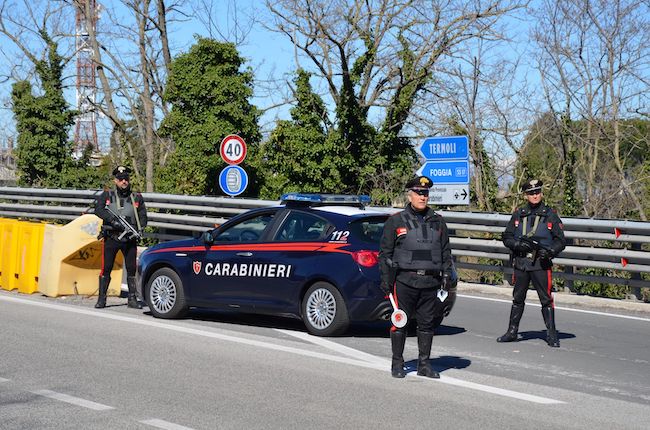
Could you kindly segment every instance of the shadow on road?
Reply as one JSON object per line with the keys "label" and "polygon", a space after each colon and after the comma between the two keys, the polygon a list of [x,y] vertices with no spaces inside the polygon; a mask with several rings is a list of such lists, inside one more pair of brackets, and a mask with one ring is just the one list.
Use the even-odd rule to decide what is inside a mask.
{"label": "shadow on road", "polygon": [[[447,356],[435,357],[435,351],[432,351],[433,358],[430,359],[430,363],[433,369],[440,373],[450,369],[463,369],[469,367],[472,362],[468,359],[455,356]],[[417,372],[417,359],[415,359],[405,362],[405,368],[407,372]]]}
{"label": "shadow on road", "polygon": [[[538,331],[531,331],[519,332],[519,341],[524,341],[536,339],[540,339],[546,342],[546,330],[540,330]],[[576,336],[572,333],[566,333],[558,330],[558,337],[560,340],[574,338]]]}
{"label": "shadow on road", "polygon": [[[241,326],[270,328],[307,332],[306,328],[301,320],[295,318],[254,314],[245,313],[238,311],[199,309],[192,309],[185,319],[189,320],[220,323]],[[391,323],[387,321],[374,321],[370,322],[353,322],[345,333],[337,337],[382,338],[389,338]],[[447,336],[459,334],[466,332],[466,328],[441,325],[435,329],[435,336]],[[408,324],[408,337],[416,337],[416,329],[415,325]],[[150,311],[144,309],[143,313],[152,316]]]}

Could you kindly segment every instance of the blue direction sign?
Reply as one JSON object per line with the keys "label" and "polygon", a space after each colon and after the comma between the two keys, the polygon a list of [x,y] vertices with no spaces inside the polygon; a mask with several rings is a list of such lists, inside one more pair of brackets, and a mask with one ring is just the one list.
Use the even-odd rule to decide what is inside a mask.
{"label": "blue direction sign", "polygon": [[237,165],[229,165],[221,171],[219,178],[219,184],[223,192],[231,196],[235,196],[241,194],[246,189],[248,182],[248,176],[244,169]]}
{"label": "blue direction sign", "polygon": [[467,160],[469,156],[468,149],[468,136],[447,136],[445,137],[432,137],[426,138],[422,144],[418,147],[418,151],[425,160],[447,160],[456,159]]}
{"label": "blue direction sign", "polygon": [[469,184],[469,160],[437,161],[428,160],[424,164],[418,171],[418,175],[424,175],[429,177],[435,185],[440,184]]}

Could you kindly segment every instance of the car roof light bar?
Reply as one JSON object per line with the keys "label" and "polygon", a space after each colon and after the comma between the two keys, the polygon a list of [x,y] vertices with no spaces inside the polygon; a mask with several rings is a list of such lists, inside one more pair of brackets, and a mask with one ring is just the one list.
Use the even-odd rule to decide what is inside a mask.
{"label": "car roof light bar", "polygon": [[367,195],[354,195],[332,194],[308,193],[293,193],[287,193],[282,195],[281,198],[282,203],[287,204],[304,204],[310,206],[335,205],[350,205],[362,207],[371,203],[371,197]]}

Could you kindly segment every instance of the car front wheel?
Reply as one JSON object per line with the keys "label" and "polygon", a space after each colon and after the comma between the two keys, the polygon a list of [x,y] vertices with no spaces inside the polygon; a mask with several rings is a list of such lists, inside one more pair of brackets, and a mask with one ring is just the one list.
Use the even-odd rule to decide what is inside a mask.
{"label": "car front wheel", "polygon": [[179,276],[175,271],[169,268],[160,268],[154,272],[147,283],[145,296],[151,312],[154,317],[169,319],[182,317],[187,313],[188,309],[186,304],[183,286]]}
{"label": "car front wheel", "polygon": [[338,290],[333,286],[325,282],[317,282],[307,291],[302,302],[302,316],[307,329],[312,334],[320,336],[329,336],[338,335],[344,333],[349,325],[349,319],[347,309],[343,298]]}

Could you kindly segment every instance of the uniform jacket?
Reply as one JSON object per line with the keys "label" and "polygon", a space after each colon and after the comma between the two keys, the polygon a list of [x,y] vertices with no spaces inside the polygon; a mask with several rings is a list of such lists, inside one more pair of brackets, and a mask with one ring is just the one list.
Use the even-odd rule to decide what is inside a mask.
{"label": "uniform jacket", "polygon": [[519,254],[514,251],[516,241],[525,236],[534,237],[546,248],[551,250],[555,257],[566,247],[566,240],[564,235],[562,222],[556,210],[547,206],[542,202],[536,207],[532,207],[528,204],[514,211],[502,236],[503,244],[511,250],[514,267],[519,270],[529,271],[550,269],[553,261],[538,258],[533,260],[533,254]]}
{"label": "uniform jacket", "polygon": [[106,234],[117,237],[113,232],[111,225],[112,216],[106,208],[109,205],[113,211],[121,215],[137,230],[141,230],[145,228],[148,222],[147,214],[144,200],[141,194],[131,192],[130,189],[125,192],[113,189],[111,190],[105,190],[96,198],[95,214],[103,220],[102,231]]}
{"label": "uniform jacket", "polygon": [[[383,284],[388,285],[390,267],[388,261],[399,263],[397,271],[397,280],[407,285],[417,288],[436,288],[440,286],[443,273],[451,276],[453,264],[447,226],[442,217],[431,209],[427,207],[422,217],[418,217],[409,204],[405,210],[390,217],[385,223],[379,252],[380,266]],[[426,260],[421,259],[428,251],[430,258]],[[407,224],[409,219],[411,224],[417,224],[415,229]],[[417,274],[419,268],[423,274]]]}

